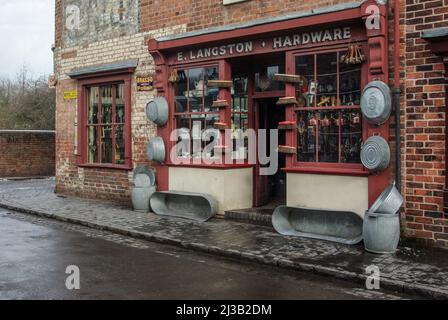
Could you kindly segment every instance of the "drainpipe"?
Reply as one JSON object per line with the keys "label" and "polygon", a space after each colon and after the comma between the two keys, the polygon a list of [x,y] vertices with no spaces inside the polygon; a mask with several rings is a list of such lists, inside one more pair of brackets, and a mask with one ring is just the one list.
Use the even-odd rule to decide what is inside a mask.
{"label": "drainpipe", "polygon": [[400,100],[401,95],[400,82],[400,16],[399,12],[400,4],[400,0],[394,0],[394,88],[393,92],[394,96],[395,112],[395,126],[396,148],[396,185],[398,189],[401,193],[401,124],[400,117],[401,119]]}

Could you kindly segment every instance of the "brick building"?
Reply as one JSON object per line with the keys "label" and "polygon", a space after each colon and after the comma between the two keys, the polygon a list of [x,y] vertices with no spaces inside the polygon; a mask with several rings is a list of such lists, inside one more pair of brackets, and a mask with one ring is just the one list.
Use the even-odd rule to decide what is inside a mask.
{"label": "brick building", "polygon": [[[444,53],[446,33],[434,29],[448,27],[448,0],[410,0],[385,4],[372,1],[292,1],[248,0],[244,1],[214,0],[180,1],[143,0],[102,1],[56,0],[55,72],[57,84],[57,192],[129,203],[133,169],[139,165],[151,166],[156,170],[159,189],[210,193],[218,200],[221,215],[230,210],[264,206],[269,203],[352,211],[362,216],[392,180],[397,180],[406,199],[403,211],[403,234],[440,246],[448,245],[448,226],[444,208],[445,190],[445,121],[446,91]],[[248,164],[248,141],[236,147],[234,137],[226,137],[205,156],[226,158],[230,153],[233,163],[210,164],[190,151],[178,150],[169,135],[175,129],[194,131],[195,122],[206,128],[239,130],[281,128],[279,135],[279,169],[271,176],[260,175],[262,163]],[[373,125],[363,119],[360,107],[361,92],[367,84],[378,79],[401,90],[401,154],[396,154],[395,117],[380,125]],[[400,158],[383,171],[372,173],[360,163],[361,146],[372,136],[381,136],[390,142],[392,158]],[[145,107],[155,96],[163,96],[169,103],[169,118],[166,124],[158,126],[146,118]],[[174,158],[167,156],[161,163],[147,160],[147,143],[156,136],[162,137],[167,153],[175,149]],[[373,14],[380,27],[367,27]],[[346,56],[358,59],[347,63]],[[279,80],[278,74],[290,76]]]}

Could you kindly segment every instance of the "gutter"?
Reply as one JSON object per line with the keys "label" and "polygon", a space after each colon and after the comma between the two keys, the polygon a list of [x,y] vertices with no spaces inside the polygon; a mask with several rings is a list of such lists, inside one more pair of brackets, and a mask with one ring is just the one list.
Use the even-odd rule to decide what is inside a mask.
{"label": "gutter", "polygon": [[394,89],[393,89],[395,109],[395,129],[396,151],[396,174],[395,179],[397,188],[401,193],[401,173],[402,169],[401,162],[401,109],[400,111],[401,103],[400,74],[400,12],[399,14],[400,6],[400,0],[395,0],[394,3]]}

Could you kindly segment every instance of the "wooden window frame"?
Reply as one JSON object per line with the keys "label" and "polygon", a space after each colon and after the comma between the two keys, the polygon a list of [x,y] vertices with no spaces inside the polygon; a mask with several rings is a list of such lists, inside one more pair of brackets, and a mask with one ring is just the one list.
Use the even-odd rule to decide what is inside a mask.
{"label": "wooden window frame", "polygon": [[[307,162],[298,161],[297,155],[291,155],[287,161],[284,171],[288,172],[297,173],[324,174],[352,176],[367,176],[371,173],[360,163],[347,163]],[[296,57],[310,55],[316,55],[328,53],[335,53],[347,49],[347,45],[338,45],[318,48],[314,48],[307,50],[297,50],[286,52],[287,69],[295,74],[295,61]],[[354,109],[359,110],[362,123],[362,137],[364,143],[368,135],[368,125],[362,117],[360,106],[355,107],[351,106],[349,107],[339,106],[334,108],[343,110],[348,109]],[[367,83],[369,61],[368,60],[361,65],[361,92]],[[297,122],[297,112],[302,111],[306,111],[306,108],[289,107],[286,112],[288,120]],[[295,131],[287,133],[287,142],[292,146],[298,146],[297,135]],[[324,107],[320,108],[308,108],[308,110],[320,111],[333,110],[332,107]],[[369,46],[364,42],[360,42],[363,51],[367,52]],[[295,92],[293,85],[289,85],[288,92]],[[339,76],[338,78],[338,95],[339,93]]]}
{"label": "wooden window frame", "polygon": [[[100,75],[78,80],[78,147],[77,164],[79,167],[98,168],[112,169],[129,170],[133,170],[132,159],[132,144],[131,103],[132,87],[131,89],[132,77],[132,73],[126,72],[121,74],[107,75]],[[122,83],[124,87],[125,120],[124,124],[125,144],[125,163],[123,164],[89,163],[87,158],[88,154],[87,127],[88,129],[88,92],[90,87],[97,87],[108,85],[117,84]]]}

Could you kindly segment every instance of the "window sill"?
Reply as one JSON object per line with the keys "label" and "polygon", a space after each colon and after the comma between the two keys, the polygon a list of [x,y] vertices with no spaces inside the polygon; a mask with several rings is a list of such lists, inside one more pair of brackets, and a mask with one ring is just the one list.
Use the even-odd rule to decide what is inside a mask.
{"label": "window sill", "polygon": [[281,169],[287,173],[304,173],[313,174],[330,175],[353,176],[366,177],[370,175],[371,173],[367,171],[362,168],[345,168],[341,167],[337,168],[333,168],[313,167],[310,166],[306,167],[293,167]]}
{"label": "window sill", "polygon": [[184,167],[188,168],[209,169],[218,169],[225,170],[234,169],[247,168],[251,168],[255,166],[247,163],[243,164],[222,164],[224,165],[212,164],[174,164],[170,163],[172,164],[167,164],[168,167]]}
{"label": "window sill", "polygon": [[99,169],[111,169],[118,170],[129,171],[133,170],[133,166],[123,165],[104,164],[77,164],[78,167],[86,168]]}

